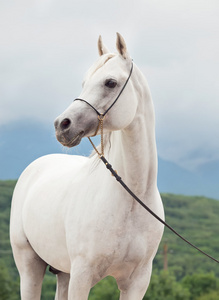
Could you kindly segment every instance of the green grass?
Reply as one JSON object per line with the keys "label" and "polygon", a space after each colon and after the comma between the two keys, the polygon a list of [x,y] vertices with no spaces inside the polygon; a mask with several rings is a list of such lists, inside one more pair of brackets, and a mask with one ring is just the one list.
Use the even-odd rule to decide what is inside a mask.
{"label": "green grass", "polygon": [[[167,223],[187,239],[217,259],[219,259],[219,201],[210,199],[203,197],[192,197],[180,195],[166,194],[162,194],[166,218]],[[169,230],[166,227],[164,235],[154,262],[154,276],[163,269],[164,256],[163,251],[164,244],[168,244],[168,270],[178,283],[186,276],[203,273],[203,274],[212,272],[218,278],[219,272],[218,264],[212,261],[195,250],[182,241]],[[17,270],[15,266],[9,240],[9,222],[11,198],[16,181],[0,181],[0,263],[2,271],[1,275],[7,281],[5,286],[10,295],[10,299],[6,297],[7,300],[19,299],[18,284],[19,280]],[[115,281],[109,277],[92,290],[89,299],[100,299],[96,296],[102,285],[109,292],[105,292],[104,299],[118,299],[118,292],[115,287]],[[47,274],[44,282],[42,299],[53,299],[55,288],[55,276]],[[212,291],[211,295],[218,295],[218,291]],[[0,300],[4,299],[0,294]],[[199,299],[206,299],[204,297]]]}

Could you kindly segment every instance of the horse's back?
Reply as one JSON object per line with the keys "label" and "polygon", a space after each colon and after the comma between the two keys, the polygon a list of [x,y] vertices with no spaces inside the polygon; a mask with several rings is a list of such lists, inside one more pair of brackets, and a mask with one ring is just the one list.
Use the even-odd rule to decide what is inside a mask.
{"label": "horse's back", "polygon": [[[48,241],[48,245],[54,243],[53,239],[53,235],[57,235],[57,240],[61,240],[64,235],[63,220],[63,211],[66,206],[64,202],[66,198],[64,194],[69,189],[65,188],[74,183],[80,175],[80,171],[82,167],[88,160],[88,158],[80,156],[73,156],[61,154],[54,154],[41,157],[30,164],[21,175],[15,188],[12,200],[11,216],[10,233],[12,245],[16,245],[19,247],[23,247],[27,240],[34,246],[35,251],[38,252],[37,249],[40,240]],[[67,257],[65,244],[64,241],[60,245],[60,249],[56,249],[63,255]]]}
{"label": "horse's back", "polygon": [[31,163],[23,172],[18,180],[13,194],[12,203],[12,213],[14,208],[18,203],[22,204],[30,191],[36,185],[37,185],[40,181],[42,185],[44,181],[46,184],[48,180],[50,182],[57,180],[62,181],[68,180],[71,175],[73,180],[74,175],[88,159],[87,157],[79,156],[73,156],[62,154],[52,154],[50,155],[42,156]]}

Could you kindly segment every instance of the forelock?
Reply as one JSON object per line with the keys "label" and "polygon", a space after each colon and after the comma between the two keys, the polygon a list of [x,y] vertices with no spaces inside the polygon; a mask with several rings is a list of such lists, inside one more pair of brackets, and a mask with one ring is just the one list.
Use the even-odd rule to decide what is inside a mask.
{"label": "forelock", "polygon": [[85,77],[88,78],[92,76],[96,71],[102,67],[111,59],[117,55],[113,53],[107,53],[107,54],[100,56],[100,57],[97,61],[88,71]]}

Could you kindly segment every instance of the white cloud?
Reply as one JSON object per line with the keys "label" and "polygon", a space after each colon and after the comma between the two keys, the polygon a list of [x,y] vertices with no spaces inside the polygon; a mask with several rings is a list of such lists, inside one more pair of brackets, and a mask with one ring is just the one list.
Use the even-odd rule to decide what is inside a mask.
{"label": "white cloud", "polygon": [[218,117],[219,107],[219,17],[219,2],[215,0],[204,1],[190,0],[179,1],[171,0],[136,0],[131,2],[114,0],[107,2],[98,0],[92,1],[60,1],[44,0],[32,1],[22,0],[1,3],[0,20],[1,31],[0,36],[1,55],[0,60],[1,91],[0,110],[0,125],[17,120],[32,118],[44,122],[50,122],[79,94],[84,73],[97,56],[96,41],[100,33],[110,48],[115,50],[115,31],[121,32],[126,40],[131,54],[135,61],[147,76],[151,88],[156,110],[158,151],[161,157],[171,160],[188,168],[192,168],[202,163],[212,160],[219,159]]}

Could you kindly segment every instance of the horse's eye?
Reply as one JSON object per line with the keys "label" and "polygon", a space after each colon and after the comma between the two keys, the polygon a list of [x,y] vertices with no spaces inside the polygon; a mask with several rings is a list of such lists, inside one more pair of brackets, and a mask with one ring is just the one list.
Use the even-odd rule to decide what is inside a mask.
{"label": "horse's eye", "polygon": [[106,87],[111,88],[115,88],[117,84],[117,82],[115,80],[111,79],[107,80],[106,79],[105,85]]}

